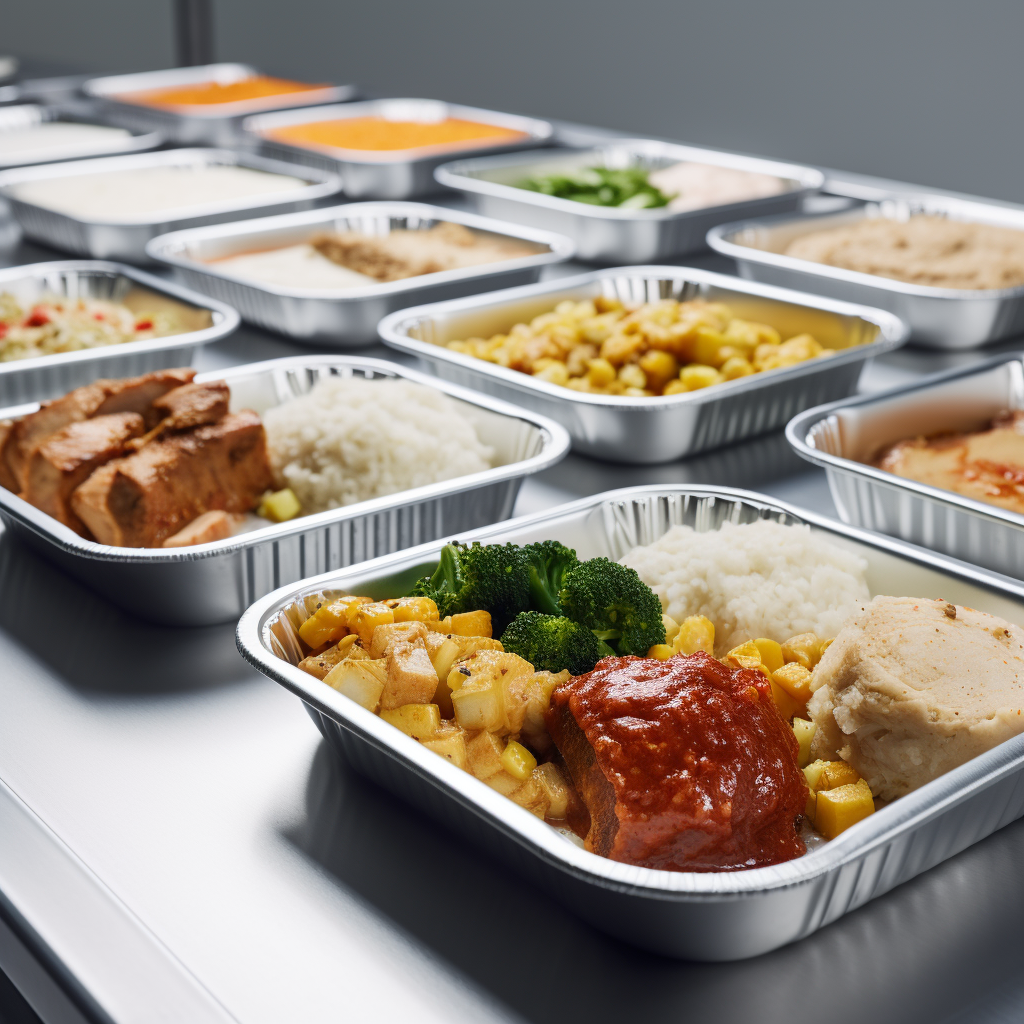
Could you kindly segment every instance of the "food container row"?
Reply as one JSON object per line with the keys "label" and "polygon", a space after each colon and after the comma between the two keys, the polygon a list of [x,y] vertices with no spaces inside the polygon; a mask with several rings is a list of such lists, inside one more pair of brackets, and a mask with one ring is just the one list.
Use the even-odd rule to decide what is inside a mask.
{"label": "food container row", "polygon": [[[328,742],[355,769],[478,844],[600,930],[657,953],[700,960],[732,960],[756,955],[802,938],[943,861],[1024,814],[1019,778],[1024,738],[1016,737],[878,810],[851,830],[795,859],[769,867],[721,873],[663,871],[616,862],[584,851],[555,829],[297,667],[302,650],[295,631],[323,596],[366,594],[377,599],[403,592],[435,563],[441,544],[429,545],[284,587],[256,602],[238,622],[238,650],[256,668],[300,697]],[[583,559],[600,555],[616,559],[636,545],[654,542],[676,524],[704,532],[761,519],[809,524],[815,534],[865,559],[871,592],[944,599],[1024,623],[1024,588],[1018,583],[900,542],[862,531],[749,492],[694,486],[613,491],[461,537],[466,540],[527,543],[552,538],[574,547]]]}

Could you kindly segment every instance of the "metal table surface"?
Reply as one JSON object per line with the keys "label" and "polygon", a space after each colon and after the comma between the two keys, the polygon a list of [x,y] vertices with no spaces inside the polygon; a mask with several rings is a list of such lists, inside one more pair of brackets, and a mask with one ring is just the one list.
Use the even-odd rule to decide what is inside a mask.
{"label": "metal table surface", "polygon": [[[233,625],[178,630],[145,624],[104,601],[7,537],[0,534],[0,965],[45,1021],[236,1021],[246,1024],[348,1020],[477,1022],[648,1019],[782,1022],[815,1009],[831,1021],[1019,1020],[1024,1002],[1018,955],[1024,941],[1024,820],[797,945],[745,963],[706,965],[670,961],[626,947],[593,931],[482,854],[338,764],[296,699],[246,666],[235,651]],[[577,456],[525,483],[515,511],[525,513],[610,488],[642,483],[694,481],[742,486],[834,516],[823,472],[797,459],[778,434],[698,458],[655,467],[616,466]],[[283,339],[247,326],[204,351],[196,365],[210,369],[304,351]],[[861,387],[873,390],[980,357],[904,350],[866,369]],[[0,223],[0,264],[61,258],[60,254],[20,242]],[[729,270],[727,263],[707,256],[684,262]]]}

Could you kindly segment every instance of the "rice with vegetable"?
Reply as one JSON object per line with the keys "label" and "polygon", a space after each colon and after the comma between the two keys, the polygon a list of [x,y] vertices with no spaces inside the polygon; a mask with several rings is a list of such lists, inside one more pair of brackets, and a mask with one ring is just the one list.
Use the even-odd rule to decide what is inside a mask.
{"label": "rice with vegetable", "polygon": [[821,637],[834,637],[859,603],[870,598],[865,578],[866,561],[812,533],[809,527],[762,520],[748,524],[723,523],[719,530],[699,533],[687,526],[676,526],[653,544],[633,549],[620,561],[633,568],[660,598],[665,613],[680,623],[690,615],[705,615],[715,624],[716,652],[722,653],[750,639],[764,637],[781,642],[797,634],[812,632]]}
{"label": "rice with vegetable", "polygon": [[319,512],[491,469],[494,451],[478,439],[474,425],[447,395],[411,381],[333,378],[319,381],[310,392],[267,411],[263,417],[272,467],[280,487],[290,487],[297,497],[305,514]]}

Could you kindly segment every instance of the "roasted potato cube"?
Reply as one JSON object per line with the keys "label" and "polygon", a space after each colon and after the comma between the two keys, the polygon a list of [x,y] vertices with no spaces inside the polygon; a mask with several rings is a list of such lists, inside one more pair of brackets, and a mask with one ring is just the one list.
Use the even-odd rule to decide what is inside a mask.
{"label": "roasted potato cube", "polygon": [[516,655],[506,652],[491,650],[480,650],[455,668],[460,672],[467,668],[469,673],[451,695],[457,723],[468,731],[484,729],[505,735],[519,732],[522,726],[530,696],[530,682],[533,675],[532,665]]}
{"label": "roasted potato cube", "polygon": [[354,660],[346,659],[334,667],[322,681],[370,711],[377,711],[386,682],[386,666],[383,660],[376,661],[368,659]]}
{"label": "roasted potato cube", "polygon": [[471,737],[466,743],[466,747],[468,762],[468,769],[477,779],[485,780],[503,769],[502,756],[504,752],[504,742],[494,733],[483,731]]}
{"label": "roasted potato cube", "polygon": [[431,700],[437,688],[437,677],[424,647],[398,642],[389,647],[386,659],[387,679],[381,698],[382,710],[394,709],[406,704],[426,704]]}
{"label": "roasted potato cube", "polygon": [[843,785],[827,790],[818,792],[813,823],[815,828],[830,841],[854,824],[872,814],[875,810],[871,791],[866,781],[861,779],[856,782]]}
{"label": "roasted potato cube", "polygon": [[443,728],[431,739],[423,741],[424,747],[443,757],[462,770],[468,770],[468,762],[465,735],[464,731],[456,727]]}
{"label": "roasted potato cube", "polygon": [[548,816],[554,819],[564,819],[567,815],[570,798],[570,790],[568,782],[556,764],[550,762],[538,766],[533,773],[533,777],[542,788],[548,800]]}
{"label": "roasted potato cube", "polygon": [[811,687],[812,673],[800,663],[794,661],[786,664],[772,673],[772,679],[797,702],[804,704],[809,700],[812,694]]}
{"label": "roasted potato cube", "polygon": [[322,681],[333,667],[347,658],[365,658],[369,655],[358,644],[358,638],[353,634],[348,634],[337,643],[317,654],[313,654],[299,662],[298,667]]}
{"label": "roasted potato cube", "polygon": [[785,661],[779,642],[766,638],[758,638],[752,641],[759,651],[762,664],[769,673],[773,673],[782,667]]}
{"label": "roasted potato cube", "polygon": [[511,797],[514,792],[521,787],[522,781],[502,769],[483,780],[488,786],[507,797]]}
{"label": "roasted potato cube", "polygon": [[656,644],[649,648],[647,652],[647,657],[653,659],[663,661],[667,660],[677,654],[675,648],[669,644]]}
{"label": "roasted potato cube", "polygon": [[549,808],[549,802],[544,788],[539,781],[531,776],[524,781],[512,793],[507,794],[512,801],[542,819],[546,818]]}
{"label": "roasted potato cube", "polygon": [[516,740],[509,740],[501,757],[502,767],[511,775],[521,781],[528,779],[537,765],[536,758],[528,749]]}
{"label": "roasted potato cube", "polygon": [[454,614],[447,619],[449,627],[445,632],[465,637],[492,638],[492,622],[490,613],[484,610],[477,610],[470,612]]}
{"label": "roasted potato cube", "polygon": [[370,599],[354,596],[345,596],[324,603],[302,623],[298,631],[302,640],[314,649],[326,643],[334,642],[349,632],[349,617],[353,609],[360,604],[368,603]]}
{"label": "roasted potato cube", "polygon": [[816,799],[818,793],[857,783],[860,779],[859,773],[850,765],[843,761],[827,761],[818,759],[802,769],[810,791],[805,814],[814,824],[816,809]]}
{"label": "roasted potato cube", "polygon": [[409,704],[392,709],[380,711],[380,717],[406,734],[421,741],[433,738],[440,728],[441,720],[439,709],[435,704]]}
{"label": "roasted potato cube", "polygon": [[775,681],[774,677],[769,677],[770,684],[773,700],[781,716],[788,721],[805,710],[806,704],[796,700]]}
{"label": "roasted potato cube", "polygon": [[401,622],[389,623],[378,626],[374,629],[369,647],[369,653],[372,658],[378,658],[385,657],[390,646],[397,642],[415,643],[424,639],[429,631],[421,621],[408,620]]}
{"label": "roasted potato cube", "polygon": [[666,643],[671,645],[679,631],[680,627],[679,623],[672,617],[666,614],[662,614],[662,622],[665,629],[666,639]]}
{"label": "roasted potato cube", "polygon": [[285,522],[299,515],[301,511],[301,504],[291,488],[285,488],[278,491],[265,494],[262,499],[257,510],[257,514],[274,522]]}
{"label": "roasted potato cube", "polygon": [[760,670],[762,666],[760,651],[753,641],[748,641],[729,651],[723,660],[728,665],[738,668]]}
{"label": "roasted potato cube", "polygon": [[802,768],[808,765],[810,758],[810,751],[811,743],[817,727],[813,722],[799,718],[794,718],[791,724],[799,745],[798,766]]}
{"label": "roasted potato cube", "polygon": [[673,645],[678,653],[688,655],[701,651],[709,654],[713,654],[715,636],[715,627],[709,618],[702,616],[688,616],[681,624],[676,636],[673,641]]}
{"label": "roasted potato cube", "polygon": [[394,623],[394,615],[391,609],[383,602],[373,602],[361,605],[354,610],[349,617],[349,629],[358,635],[363,646],[370,648],[374,631],[379,625]]}
{"label": "roasted potato cube", "polygon": [[525,711],[519,731],[533,749],[543,753],[553,745],[546,726],[545,715],[550,706],[551,695],[556,687],[569,679],[570,674],[567,670],[557,673],[544,671],[535,673],[527,682],[526,692],[527,700]]}
{"label": "roasted potato cube", "polygon": [[805,669],[810,670],[814,668],[820,658],[821,652],[821,642],[815,633],[805,633],[792,637],[780,646],[786,663],[793,662],[802,665]]}
{"label": "roasted potato cube", "polygon": [[395,623],[411,621],[439,621],[439,614],[436,604],[431,598],[420,596],[394,598],[385,602],[392,610]]}

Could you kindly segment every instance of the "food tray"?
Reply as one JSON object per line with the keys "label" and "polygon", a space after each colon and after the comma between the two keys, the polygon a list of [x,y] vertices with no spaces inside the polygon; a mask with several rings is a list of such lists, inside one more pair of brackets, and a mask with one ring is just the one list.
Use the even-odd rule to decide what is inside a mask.
{"label": "food tray", "polygon": [[836,507],[844,522],[884,533],[1024,580],[1024,515],[892,474],[857,460],[872,458],[882,446],[907,438],[974,428],[1005,411],[1024,409],[1024,363],[1019,355],[998,357],[970,367],[930,376],[914,384],[871,395],[836,402],[806,411],[792,420],[785,430],[788,442],[800,456],[824,468]]}
{"label": "food tray", "polygon": [[[153,238],[173,230],[241,219],[255,215],[267,215],[308,209],[341,190],[341,180],[334,175],[249,154],[213,149],[176,149],[143,154],[110,157],[7,171],[0,175],[0,197],[8,201],[15,217],[29,237],[57,248],[102,259],[109,258],[141,263],[146,261],[145,244]],[[16,185],[31,181],[161,166],[198,167],[211,165],[232,165],[299,177],[309,183],[291,191],[248,197],[232,202],[211,203],[171,212],[162,220],[131,218],[115,221],[96,221],[73,216],[20,200],[12,192]]]}
{"label": "food tray", "polygon": [[[360,346],[376,340],[377,323],[387,314],[415,303],[456,297],[501,287],[535,282],[544,267],[571,259],[575,249],[570,241],[560,236],[520,227],[445,208],[405,202],[355,204],[173,233],[153,240],[147,247],[148,257],[171,266],[190,285],[233,304],[247,321],[293,337],[338,347]],[[465,268],[367,287],[346,292],[276,287],[235,279],[206,264],[206,260],[305,242],[318,232],[354,230],[381,236],[398,229],[426,230],[441,220],[461,224],[476,230],[546,245],[547,251],[521,259]]]}
{"label": "food tray", "polygon": [[357,89],[352,85],[329,86],[296,94],[204,106],[197,105],[174,110],[133,103],[117,98],[127,93],[191,85],[213,80],[228,84],[261,74],[248,64],[218,63],[208,65],[96,78],[86,81],[82,88],[114,122],[132,127],[160,129],[169,139],[179,144],[230,146],[238,144],[241,138],[240,126],[245,117],[263,111],[351,100],[357,96]]}
{"label": "food tray", "polygon": [[[346,195],[352,198],[405,199],[440,190],[434,179],[435,168],[455,154],[468,150],[491,153],[544,145],[552,136],[554,127],[546,121],[425,99],[387,99],[284,112],[249,118],[243,124],[243,132],[255,140],[264,154],[313,166],[342,176]],[[465,146],[447,145],[393,151],[317,150],[270,140],[266,134],[275,129],[316,121],[361,117],[378,116],[393,120],[440,120],[450,117],[491,124],[523,132],[528,136],[523,141],[492,145]],[[550,230],[553,226],[547,222],[533,225]]]}
{"label": "food tray", "polygon": [[[672,460],[781,428],[798,411],[854,392],[865,360],[898,347],[905,339],[906,327],[889,313],[746,282],[700,269],[672,267],[631,267],[607,269],[496,293],[413,308],[389,315],[379,326],[385,344],[416,356],[440,377],[506,399],[553,418],[567,426],[577,450],[586,454],[625,463],[654,463]],[[635,303],[670,297],[685,300],[699,297],[729,303],[739,316],[770,323],[786,335],[810,331],[826,347],[841,349],[837,355],[679,395],[646,398],[594,395],[570,390],[442,347],[448,340],[488,336],[547,311],[564,299],[580,300],[604,295]]]}
{"label": "food tray", "polygon": [[[804,937],[941,862],[1023,815],[1024,736],[1019,736],[882,809],[832,841],[795,860],[775,866],[727,873],[679,873],[629,866],[582,851],[543,822],[295,666],[299,653],[293,636],[314,596],[326,592],[366,593],[379,598],[403,592],[436,561],[441,542],[287,587],[260,600],[243,615],[236,634],[240,652],[253,666],[303,699],[314,722],[338,753],[360,773],[478,843],[598,929],[660,954],[709,961],[734,960],[761,954]],[[1024,624],[1024,586],[891,539],[866,533],[760,495],[732,489],[682,485],[612,491],[471,534],[466,539],[525,543],[552,537],[576,548],[581,557],[620,557],[634,545],[653,542],[675,523],[713,531],[723,522],[749,522],[759,518],[807,523],[834,543],[863,555],[869,562],[868,583],[874,593],[947,598]]]}
{"label": "food tray", "polygon": [[[435,176],[439,183],[465,193],[482,214],[557,231],[574,239],[581,259],[599,262],[643,263],[704,250],[708,228],[739,215],[764,214],[796,210],[803,196],[822,187],[824,175],[812,168],[651,140],[635,139],[611,142],[594,148],[557,150],[462,160],[438,167]],[[689,211],[673,212],[666,209],[627,210],[594,206],[517,188],[515,183],[533,175],[575,171],[594,165],[616,168],[639,166],[651,171],[683,161],[690,161],[773,175],[788,181],[790,189],[778,195]]]}
{"label": "food tray", "polygon": [[0,269],[0,293],[11,292],[24,304],[34,302],[41,293],[48,292],[73,298],[98,298],[131,304],[135,295],[145,295],[148,308],[153,308],[153,295],[163,304],[189,308],[196,319],[195,329],[182,334],[20,360],[0,362],[0,406],[56,397],[101,377],[134,376],[160,369],[191,364],[196,348],[225,337],[236,329],[240,318],[234,309],[180,286],[120,264],[100,261],[62,261]]}
{"label": "food tray", "polygon": [[1024,210],[936,195],[923,195],[868,203],[838,213],[806,214],[718,225],[708,233],[707,240],[712,249],[737,261],[740,275],[748,279],[813,292],[848,301],[867,304],[889,310],[909,324],[913,342],[924,347],[946,350],[970,349],[1024,331],[1024,286],[998,290],[948,289],[908,283],[783,255],[782,250],[802,234],[852,224],[867,218],[907,219],[911,214],[924,213],[1024,230]]}
{"label": "food tray", "polygon": [[[88,541],[8,491],[0,487],[0,517],[10,530],[52,561],[124,609],[155,622],[173,625],[203,625],[236,619],[252,601],[284,584],[510,517],[523,478],[558,463],[568,453],[570,440],[562,427],[539,416],[381,360],[325,355],[291,357],[201,374],[195,380],[226,380],[231,388],[231,409],[250,408],[259,412],[306,392],[323,376],[396,377],[415,381],[451,395],[474,421],[483,442],[495,448],[498,465],[486,471],[258,529],[209,544],[169,549],[118,548]],[[36,406],[0,410],[0,419],[27,414]]]}
{"label": "food tray", "polygon": [[[102,146],[97,145],[90,148],[80,147],[64,156],[52,152],[42,159],[27,160],[4,156],[0,151],[0,169],[42,163],[53,163],[71,159],[79,159],[94,156],[143,151],[153,149],[162,144],[163,138],[159,132],[134,130],[132,135],[120,140],[113,140]],[[56,121],[95,125],[103,125],[102,120],[64,112],[54,107],[47,107],[34,104],[24,104],[0,108],[0,137],[7,131],[43,123]]]}

